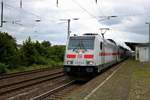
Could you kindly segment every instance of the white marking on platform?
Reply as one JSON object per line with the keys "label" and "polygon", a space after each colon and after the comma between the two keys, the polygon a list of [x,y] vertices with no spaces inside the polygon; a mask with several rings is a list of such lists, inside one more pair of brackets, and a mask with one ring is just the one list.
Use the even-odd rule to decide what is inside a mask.
{"label": "white marking on platform", "polygon": [[97,90],[101,87],[114,75],[121,67],[120,67],[116,70],[109,76],[100,84],[94,89],[85,97],[84,96],[84,100],[88,100]]}

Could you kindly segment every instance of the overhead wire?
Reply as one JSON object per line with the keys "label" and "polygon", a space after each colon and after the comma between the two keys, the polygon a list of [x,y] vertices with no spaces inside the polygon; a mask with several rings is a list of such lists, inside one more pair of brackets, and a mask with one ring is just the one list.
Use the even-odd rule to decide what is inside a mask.
{"label": "overhead wire", "polygon": [[[38,19],[43,19],[43,18],[45,19],[48,20],[49,19],[42,16],[42,17],[32,12],[26,10],[22,8],[20,9],[20,8],[14,7],[15,6],[9,5],[10,4],[4,3],[6,8],[7,7],[8,10],[10,9],[11,10],[12,8],[15,9],[20,12],[20,11],[23,11],[25,13],[30,15],[33,15],[34,17],[37,17]],[[16,19],[13,19],[12,21],[7,21],[8,24],[14,24],[14,25],[18,25],[22,27],[28,27],[28,25],[27,26],[21,23],[20,22],[23,22],[21,20],[19,20],[20,22],[17,21],[18,19],[16,20]],[[35,31],[35,27],[37,27],[37,24],[35,24],[35,26],[30,26],[33,27],[34,31]],[[56,20],[49,20],[49,21],[56,21]],[[22,14],[17,15],[18,16],[22,15]],[[18,18],[21,18],[21,17],[18,17]],[[6,16],[9,17],[9,16]],[[54,17],[53,18],[54,18]],[[34,19],[34,18],[33,18]],[[58,19],[58,18],[57,19]],[[16,21],[17,21],[17,22]]]}
{"label": "overhead wire", "polygon": [[[93,18],[97,19],[98,21],[97,17],[87,10],[86,8],[82,7],[83,6],[76,1],[74,0],[71,0],[77,5],[85,12]],[[44,18],[32,12],[30,12],[22,8],[21,7],[22,12],[23,10],[24,12],[34,16],[40,19],[42,19]],[[5,3],[6,6],[13,8],[18,10],[19,9],[15,7]]]}
{"label": "overhead wire", "polygon": [[[11,24],[21,26],[19,27],[24,27],[24,28],[29,26],[30,25],[25,25],[21,23],[23,21],[20,19],[22,14],[20,14],[16,16],[19,16],[19,20],[18,17],[16,20],[16,18],[12,20],[7,20],[8,17],[9,19],[9,17],[8,15],[5,21],[7,24]],[[8,7],[9,8],[13,9],[11,8],[15,9],[19,10],[15,7],[14,7],[8,4],[4,3],[5,6],[8,11]],[[22,9],[19,9],[20,10],[22,10],[27,13],[31,15],[33,15],[39,18],[40,17],[35,14],[31,13],[30,13]],[[31,24],[30,27],[32,26]],[[9,28],[8,26],[7,28]],[[34,21],[35,21],[35,20],[34,19]],[[28,21],[27,20],[27,22],[28,22]],[[4,28],[4,27],[3,26],[3,28]],[[6,27],[5,26],[5,28],[6,28]]]}
{"label": "overhead wire", "polygon": [[93,18],[97,18],[96,19],[98,18],[90,12],[80,4],[75,0],[71,0],[84,11]]}
{"label": "overhead wire", "polygon": [[97,4],[102,15],[105,16],[106,16],[103,11],[102,9],[103,1],[104,0],[100,0],[99,3],[99,5]]}
{"label": "overhead wire", "polygon": [[[33,18],[35,22],[39,22],[44,19],[45,19],[47,20],[49,19],[47,19],[46,18],[42,16],[42,17],[32,12],[26,10],[22,8],[21,9],[13,6],[6,3],[4,3],[5,6],[12,9],[12,8],[18,10],[18,11],[22,11],[30,15],[32,15],[37,18]],[[23,26],[23,24],[17,23],[14,22],[16,21],[11,21],[15,23],[14,24],[20,25]],[[56,21],[51,19],[52,20],[50,20],[50,18],[49,21]],[[21,13],[20,15],[22,15]],[[20,20],[20,22],[21,22],[21,21]],[[25,27],[26,27],[26,26],[25,25]]]}
{"label": "overhead wire", "polygon": [[[99,20],[95,15],[90,12],[79,3],[75,0],[72,0],[76,5],[80,7],[80,9],[81,9],[93,18],[94,18],[99,21]],[[26,13],[34,16],[40,19],[43,19],[43,15],[42,17],[32,12],[30,12],[22,8],[20,9],[19,7],[19,11],[20,10]],[[18,11],[18,8],[15,7],[5,3],[5,5],[11,8],[17,9]]]}
{"label": "overhead wire", "polygon": [[111,17],[105,15],[101,16],[96,16],[90,12],[79,3],[75,0],[71,0],[85,12],[90,16],[95,19],[99,22],[102,21],[107,20]]}
{"label": "overhead wire", "polygon": [[22,12],[29,13],[27,14],[33,15],[38,18],[40,18],[42,17],[32,12],[30,12],[22,8],[20,9],[21,8],[17,8],[8,4],[5,3],[3,4],[11,8],[13,8],[19,10],[17,9],[24,11]]}
{"label": "overhead wire", "polygon": [[[20,10],[26,13],[34,16],[40,19],[45,19],[45,17],[38,15],[37,14],[27,10],[19,7],[19,8],[13,6],[6,3],[5,4],[5,5],[11,8],[13,8],[19,10]],[[53,20],[51,19],[51,21],[55,21]],[[41,0],[39,0],[39,1],[40,1]],[[54,17],[53,16],[53,18],[54,18]],[[55,16],[55,18],[56,18],[56,17]]]}

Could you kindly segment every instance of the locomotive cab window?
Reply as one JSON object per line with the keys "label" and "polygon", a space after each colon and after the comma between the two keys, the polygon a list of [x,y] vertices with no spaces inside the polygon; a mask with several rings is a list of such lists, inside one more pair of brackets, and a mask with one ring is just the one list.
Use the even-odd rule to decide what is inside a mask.
{"label": "locomotive cab window", "polygon": [[93,37],[81,37],[83,38],[79,37],[71,37],[69,41],[68,49],[71,50],[69,49],[74,49],[72,50],[77,49],[85,49],[85,50],[89,49],[93,50],[94,48],[94,42],[95,38]]}

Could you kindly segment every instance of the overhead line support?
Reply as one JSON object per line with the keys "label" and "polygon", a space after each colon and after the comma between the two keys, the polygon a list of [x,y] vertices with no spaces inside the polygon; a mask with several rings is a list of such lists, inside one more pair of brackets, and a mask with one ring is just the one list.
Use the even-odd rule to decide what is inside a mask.
{"label": "overhead line support", "polygon": [[1,23],[0,27],[3,27],[3,9],[4,11],[3,6],[3,0],[2,0],[1,5]]}

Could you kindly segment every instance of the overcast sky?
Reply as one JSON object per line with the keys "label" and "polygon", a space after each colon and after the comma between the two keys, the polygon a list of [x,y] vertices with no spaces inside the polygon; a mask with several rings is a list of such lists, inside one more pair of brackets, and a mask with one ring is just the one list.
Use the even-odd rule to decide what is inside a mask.
{"label": "overcast sky", "polygon": [[[56,0],[23,0],[22,7],[23,8],[19,8],[20,0],[4,0],[4,20],[7,21],[2,28],[0,28],[1,31],[9,32],[13,36],[15,37],[18,43],[22,43],[26,38],[30,36],[34,40],[40,40],[38,41],[47,40],[55,44],[65,44],[67,35],[67,21],[62,21],[59,19],[66,19],[79,18],[79,20],[71,20],[71,30],[72,34],[80,34],[92,32],[100,32],[98,28],[104,28],[106,27],[112,29],[106,33],[105,37],[113,39],[121,44],[126,41],[135,42],[148,42],[148,25],[145,24],[146,20],[148,23],[150,20],[150,0],[97,0],[98,2],[96,5],[95,0],[59,0],[59,4],[57,8],[56,4]],[[107,19],[101,16],[117,16],[119,17]],[[36,20],[40,19],[40,22],[36,22]]]}

